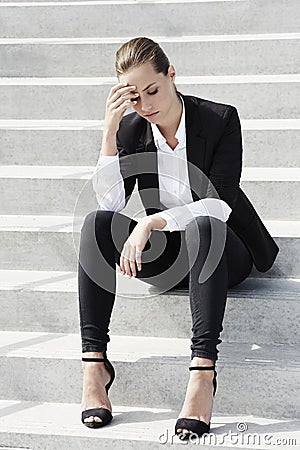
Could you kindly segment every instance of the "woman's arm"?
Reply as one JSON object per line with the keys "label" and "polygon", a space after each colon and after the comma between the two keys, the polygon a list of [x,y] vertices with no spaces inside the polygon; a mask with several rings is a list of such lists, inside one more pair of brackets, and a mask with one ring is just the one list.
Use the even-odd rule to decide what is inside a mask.
{"label": "woman's arm", "polygon": [[159,229],[167,231],[172,231],[183,230],[190,221],[195,217],[208,215],[217,218],[222,221],[226,222],[236,202],[238,194],[242,167],[242,143],[241,126],[237,110],[233,105],[228,105],[223,117],[225,121],[225,126],[224,131],[215,149],[208,177],[210,182],[205,198],[195,202],[175,208],[171,208],[156,214],[167,221],[167,226]]}
{"label": "woman's arm", "polygon": [[97,201],[101,210],[120,211],[125,207],[125,193],[123,179],[120,173],[119,160],[118,155],[114,156],[100,155],[95,172],[92,178],[92,183],[94,191],[96,195]]}
{"label": "woman's arm", "polygon": [[[199,216],[211,216],[225,222],[227,221],[232,210],[227,204],[227,203],[222,200],[214,198],[206,198],[182,206],[174,207],[147,217],[150,225],[155,227],[154,229],[159,229],[165,231],[175,231],[184,230],[188,224],[195,218]],[[163,221],[165,222],[165,226],[163,226]]]}
{"label": "woman's arm", "polygon": [[139,222],[143,222],[148,225],[148,226],[151,231],[154,230],[161,230],[166,227],[167,223],[167,220],[160,215],[160,213],[156,213],[142,218],[143,219],[139,219]]}
{"label": "woman's arm", "polygon": [[133,183],[132,190],[135,182],[130,177],[125,180],[125,188],[123,178],[121,174],[119,158],[127,155],[119,140],[118,133],[121,120],[127,108],[131,105],[132,91],[136,86],[125,86],[121,83],[111,88],[107,99],[101,150],[95,172],[92,178],[92,183],[100,209],[115,211],[121,211],[126,205],[125,195],[128,199],[127,191],[131,189],[131,184]]}

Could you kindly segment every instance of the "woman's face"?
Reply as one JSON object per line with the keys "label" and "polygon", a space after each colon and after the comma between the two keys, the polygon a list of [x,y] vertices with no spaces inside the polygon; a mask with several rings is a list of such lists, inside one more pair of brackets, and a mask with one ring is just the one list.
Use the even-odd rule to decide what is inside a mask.
{"label": "woman's face", "polygon": [[131,92],[140,94],[136,99],[137,103],[132,106],[135,111],[151,123],[159,124],[163,124],[174,106],[178,100],[177,95],[174,88],[175,70],[171,64],[169,67],[168,74],[158,73],[154,71],[152,63],[148,62],[138,67],[133,68],[124,74],[119,76],[119,82],[122,83],[126,82],[137,87]]}

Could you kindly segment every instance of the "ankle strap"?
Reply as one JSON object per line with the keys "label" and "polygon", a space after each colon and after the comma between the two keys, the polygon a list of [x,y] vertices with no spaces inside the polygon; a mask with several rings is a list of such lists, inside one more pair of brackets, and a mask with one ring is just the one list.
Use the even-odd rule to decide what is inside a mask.
{"label": "ankle strap", "polygon": [[214,370],[215,368],[215,366],[192,366],[194,367],[189,367],[189,370]]}
{"label": "ankle strap", "polygon": [[92,358],[82,357],[82,361],[93,362],[102,362],[107,360],[107,358]]}

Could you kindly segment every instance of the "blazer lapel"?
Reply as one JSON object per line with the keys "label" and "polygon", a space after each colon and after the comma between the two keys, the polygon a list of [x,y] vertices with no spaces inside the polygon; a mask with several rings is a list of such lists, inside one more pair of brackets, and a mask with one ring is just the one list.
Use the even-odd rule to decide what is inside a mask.
{"label": "blazer lapel", "polygon": [[199,106],[193,102],[191,98],[181,94],[184,100],[186,117],[186,147],[188,166],[188,173],[192,196],[194,201],[198,201],[201,197],[203,177],[201,177],[201,172],[205,170],[206,139],[203,133],[202,125],[199,112]]}

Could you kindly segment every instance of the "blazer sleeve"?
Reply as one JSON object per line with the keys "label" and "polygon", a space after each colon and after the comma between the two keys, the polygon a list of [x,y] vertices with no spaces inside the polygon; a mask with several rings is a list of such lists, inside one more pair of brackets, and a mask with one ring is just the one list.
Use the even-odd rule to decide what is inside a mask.
{"label": "blazer sleeve", "polygon": [[226,122],[225,129],[215,149],[213,158],[208,177],[216,190],[221,200],[223,200],[233,209],[236,203],[238,195],[242,168],[242,139],[240,119],[236,108],[229,104],[226,110],[225,110],[223,118]]}

